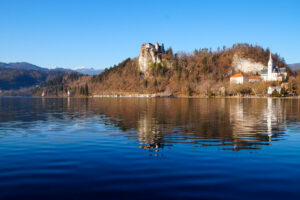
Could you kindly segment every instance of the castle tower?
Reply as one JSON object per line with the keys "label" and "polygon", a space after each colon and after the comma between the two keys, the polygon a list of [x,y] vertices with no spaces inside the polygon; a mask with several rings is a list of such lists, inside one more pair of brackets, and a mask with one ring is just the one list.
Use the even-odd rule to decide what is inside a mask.
{"label": "castle tower", "polygon": [[155,44],[155,47],[156,51],[159,51],[159,45],[157,41]]}
{"label": "castle tower", "polygon": [[273,64],[272,55],[270,51],[270,55],[268,63],[268,80],[271,81],[272,81],[272,76],[273,68]]}

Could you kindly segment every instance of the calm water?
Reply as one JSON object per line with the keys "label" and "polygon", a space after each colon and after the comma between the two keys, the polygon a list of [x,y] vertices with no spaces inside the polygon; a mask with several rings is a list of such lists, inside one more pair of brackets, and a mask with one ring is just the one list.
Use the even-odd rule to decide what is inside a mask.
{"label": "calm water", "polygon": [[300,100],[265,99],[115,99],[9,98],[0,98],[0,199],[202,199],[300,199]]}

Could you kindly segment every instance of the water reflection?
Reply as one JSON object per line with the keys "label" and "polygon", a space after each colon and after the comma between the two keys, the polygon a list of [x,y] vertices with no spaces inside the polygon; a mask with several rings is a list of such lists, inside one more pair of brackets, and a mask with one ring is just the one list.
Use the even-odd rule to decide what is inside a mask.
{"label": "water reflection", "polygon": [[[285,132],[281,125],[285,123],[285,119],[284,106],[286,105],[281,105],[282,101],[289,103],[288,100],[275,99],[269,98],[267,99],[254,99],[248,100],[242,99],[235,102],[233,100],[230,104],[230,116],[232,129],[232,133],[234,140],[237,144],[246,143],[246,147],[250,145],[253,146],[250,148],[258,148],[257,144],[258,145],[267,145],[272,139],[272,137],[277,138]],[[235,144],[233,148],[238,148]]]}
{"label": "water reflection", "polygon": [[284,138],[286,120],[298,121],[298,114],[299,104],[298,100],[270,99],[137,99],[97,99],[75,98],[0,98],[0,105],[1,109],[0,118],[0,129],[2,132],[1,137],[7,137],[8,128],[20,129],[24,130],[40,127],[42,132],[41,122],[45,122],[49,124],[57,123],[59,121],[62,126],[72,122],[85,122],[89,121],[88,125],[83,123],[80,125],[93,129],[99,124],[103,124],[117,128],[126,137],[130,135],[136,135],[136,142],[140,148],[158,150],[167,146],[172,146],[177,143],[184,144],[190,144],[196,146],[218,146],[222,149],[227,150],[258,149],[273,142]]}

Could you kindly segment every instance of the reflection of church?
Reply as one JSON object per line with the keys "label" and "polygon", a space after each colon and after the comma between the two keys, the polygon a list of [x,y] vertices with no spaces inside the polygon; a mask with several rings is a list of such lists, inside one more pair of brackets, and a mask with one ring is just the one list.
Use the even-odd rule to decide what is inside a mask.
{"label": "reflection of church", "polygon": [[[221,140],[215,141],[215,145],[222,144],[225,142],[236,150],[243,149],[257,148],[265,142],[269,141],[274,137],[281,133],[280,124],[285,121],[284,113],[284,109],[282,109],[282,101],[279,99],[256,99],[248,100],[242,99],[218,100],[218,109],[216,110],[208,104],[202,104],[209,107],[208,112],[200,108],[198,115],[194,116],[207,120],[197,121],[199,120],[191,121],[187,120],[180,123],[175,126],[161,122],[164,119],[151,113],[142,113],[137,121],[137,129],[138,131],[140,148],[147,149],[153,149],[157,151],[164,146],[173,144],[172,138],[173,139],[174,130],[178,131],[183,134],[185,139],[191,139],[191,143],[205,145],[207,139],[217,138]],[[216,118],[213,111],[215,111],[216,116],[228,115],[231,117],[222,119]],[[223,127],[227,120],[225,119],[229,119],[228,130]],[[206,138],[202,141],[196,140],[197,137]],[[186,135],[186,132],[193,133],[191,138],[188,138],[192,135]],[[224,149],[233,149],[231,148],[224,147]],[[215,126],[210,126],[212,122]]]}
{"label": "reflection of church", "polygon": [[279,130],[280,123],[281,124],[286,121],[286,118],[285,109],[282,109],[283,104],[282,106],[283,101],[280,99],[276,99],[268,98],[267,103],[267,107],[266,109],[265,116],[267,124],[267,129],[266,133],[270,136],[274,135],[274,131],[275,132]]}
{"label": "reflection of church", "polygon": [[[267,101],[260,99],[261,103],[260,104],[254,103],[252,107],[248,101],[239,100],[238,102],[234,101],[230,103],[230,115],[232,127],[232,132],[233,138],[237,141],[245,141],[252,142],[259,141],[257,142],[263,141],[263,138],[270,140],[273,135],[275,135],[278,133],[280,124],[284,122],[285,119],[280,99],[276,99],[268,98]],[[259,107],[259,105],[263,107]]]}
{"label": "reflection of church", "polygon": [[[283,133],[284,128],[279,125],[285,122],[285,101],[280,99],[181,99],[138,99],[138,104],[130,107],[124,105],[131,105],[132,99],[118,99],[106,101],[106,99],[100,101],[99,113],[109,117],[110,123],[120,127],[122,131],[130,130],[130,134],[134,133],[134,140],[138,143],[138,147],[144,149],[149,149],[149,152],[157,152],[166,147],[175,145],[176,143],[192,145],[196,147],[203,146],[217,146],[223,149],[234,150],[259,148],[262,145],[266,145],[269,140],[274,138]],[[83,106],[76,106],[76,108],[83,108]],[[75,108],[71,105],[71,109]],[[126,109],[118,109],[121,107]]]}

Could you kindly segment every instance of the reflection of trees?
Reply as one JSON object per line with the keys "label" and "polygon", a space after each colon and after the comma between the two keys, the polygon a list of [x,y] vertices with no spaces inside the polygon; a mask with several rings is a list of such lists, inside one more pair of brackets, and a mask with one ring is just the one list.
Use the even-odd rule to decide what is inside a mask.
{"label": "reflection of trees", "polygon": [[[267,145],[270,141],[282,134],[284,130],[280,124],[286,121],[287,116],[298,116],[298,111],[299,105],[297,100],[265,99],[158,99],[126,98],[112,99],[108,98],[100,99],[91,99],[81,98],[73,99],[63,98],[43,99],[35,98],[21,99],[5,98],[0,100],[0,105],[3,110],[8,112],[1,112],[0,117],[0,122],[19,121],[44,121],[56,119],[65,120],[83,120],[97,116],[101,118],[101,123],[114,126],[129,134],[137,133],[139,137],[138,141],[141,148],[153,148],[157,149],[172,145],[176,143],[190,143],[203,146],[222,146],[222,148],[230,149],[257,148],[262,145]],[[24,117],[24,113],[28,113],[28,117]]]}
{"label": "reflection of trees", "polygon": [[284,132],[280,126],[285,120],[284,104],[281,102],[286,100],[275,99],[271,101],[266,99],[129,99],[117,100],[112,99],[102,101],[105,105],[101,110],[104,114],[113,118],[121,118],[123,122],[119,127],[124,127],[124,123],[129,122],[125,127],[137,129],[139,134],[139,139],[142,144],[147,144],[142,146],[144,148],[159,148],[165,145],[171,145],[178,142],[183,143],[191,143],[206,146],[215,145],[226,146],[230,149],[257,148],[262,145],[268,145],[270,138],[268,131],[272,132],[271,137],[276,138]]}

